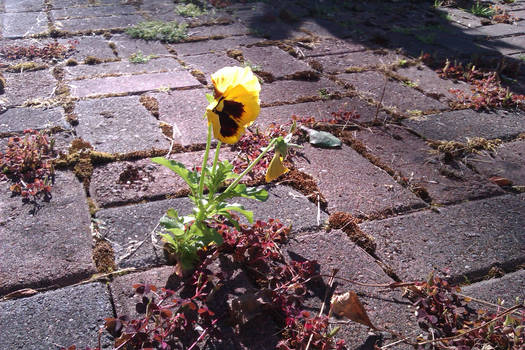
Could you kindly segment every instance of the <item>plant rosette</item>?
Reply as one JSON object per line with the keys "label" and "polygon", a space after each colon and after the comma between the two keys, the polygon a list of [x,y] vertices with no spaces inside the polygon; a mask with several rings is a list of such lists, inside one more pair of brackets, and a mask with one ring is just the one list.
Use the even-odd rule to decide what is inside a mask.
{"label": "plant rosette", "polygon": [[[214,224],[226,222],[237,228],[241,227],[235,214],[244,216],[249,223],[253,223],[253,212],[245,209],[243,205],[231,202],[233,198],[241,197],[264,201],[269,197],[265,189],[248,187],[239,181],[270,151],[274,150],[275,154],[267,170],[266,181],[271,182],[289,170],[282,163],[289,147],[293,146],[290,142],[295,125],[287,136],[274,137],[257,158],[252,161],[241,174],[234,173],[234,166],[228,161],[218,161],[221,143],[234,144],[239,141],[248,126],[254,122],[260,111],[259,93],[261,88],[258,80],[249,67],[224,67],[211,75],[215,94],[206,94],[209,103],[205,113],[208,123],[207,141],[201,168],[191,170],[181,163],[162,157],[151,158],[153,162],[167,167],[183,179],[188,185],[191,193],[189,197],[195,205],[190,215],[180,216],[175,209],[169,209],[159,222],[163,229],[160,235],[168,247],[175,255],[177,263],[176,271],[180,275],[189,270],[199,261],[198,251],[212,245],[220,246],[223,242],[221,234],[214,228]],[[208,167],[208,163],[212,134],[218,141],[212,165]]]}

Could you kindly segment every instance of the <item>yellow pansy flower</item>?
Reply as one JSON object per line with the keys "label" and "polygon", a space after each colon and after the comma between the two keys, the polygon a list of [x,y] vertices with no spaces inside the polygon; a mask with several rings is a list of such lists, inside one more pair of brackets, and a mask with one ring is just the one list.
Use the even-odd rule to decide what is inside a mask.
{"label": "yellow pansy flower", "polygon": [[260,85],[258,80],[249,67],[225,67],[212,74],[211,78],[214,88],[214,101],[209,104],[206,110],[207,122],[212,124],[214,137],[224,143],[232,144],[237,142],[244,133],[246,127],[250,125],[257,117],[260,111],[260,103],[259,99]]}

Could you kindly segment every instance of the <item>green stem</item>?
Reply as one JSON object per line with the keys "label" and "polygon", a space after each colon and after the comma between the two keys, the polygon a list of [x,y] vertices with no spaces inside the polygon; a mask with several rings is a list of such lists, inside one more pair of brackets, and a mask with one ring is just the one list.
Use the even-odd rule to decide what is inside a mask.
{"label": "green stem", "polygon": [[228,193],[231,190],[237,186],[237,185],[244,176],[250,171],[251,171],[254,166],[272,149],[278,138],[274,138],[260,155],[242,172],[228,187],[223,193],[223,195]]}
{"label": "green stem", "polygon": [[[214,176],[216,170],[217,162],[218,164],[219,153],[222,142],[219,139],[217,145],[215,152],[212,169],[212,176]],[[212,192],[212,189],[209,189],[208,201],[211,201],[216,190],[216,188],[214,188]]]}
{"label": "green stem", "polygon": [[200,202],[203,196],[204,179],[204,175],[207,164],[208,158],[211,142],[212,124],[210,123],[209,123],[208,128],[208,132],[206,146],[201,171],[199,186],[198,193],[199,206],[201,205]]}

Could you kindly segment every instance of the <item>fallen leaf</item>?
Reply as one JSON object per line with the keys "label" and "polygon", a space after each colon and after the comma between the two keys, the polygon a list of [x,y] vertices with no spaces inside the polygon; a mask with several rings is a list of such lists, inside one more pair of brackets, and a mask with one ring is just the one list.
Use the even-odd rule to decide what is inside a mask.
{"label": "fallen leaf", "polygon": [[512,181],[506,178],[496,176],[489,178],[490,181],[501,187],[505,186],[509,186],[512,185]]}
{"label": "fallen leaf", "polygon": [[24,288],[26,289],[21,289],[8,294],[3,298],[7,300],[9,299],[12,299],[26,297],[34,295],[38,293],[38,291],[28,288]]}
{"label": "fallen leaf", "polygon": [[331,312],[338,316],[342,317],[346,317],[352,321],[360,323],[369,327],[377,331],[377,329],[371,322],[356,293],[352,291],[349,291],[341,295],[334,295],[331,299]]}

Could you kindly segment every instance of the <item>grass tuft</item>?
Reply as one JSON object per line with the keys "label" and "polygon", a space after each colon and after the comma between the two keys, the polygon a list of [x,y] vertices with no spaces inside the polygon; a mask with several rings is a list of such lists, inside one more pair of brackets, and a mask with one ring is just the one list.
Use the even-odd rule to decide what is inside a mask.
{"label": "grass tuft", "polygon": [[187,36],[187,24],[174,21],[169,22],[157,21],[144,21],[146,22],[141,22],[134,26],[126,30],[126,32],[130,37],[148,40],[158,40],[169,43],[182,42]]}

